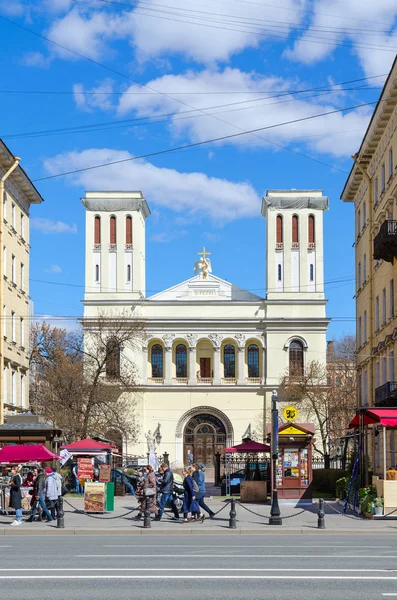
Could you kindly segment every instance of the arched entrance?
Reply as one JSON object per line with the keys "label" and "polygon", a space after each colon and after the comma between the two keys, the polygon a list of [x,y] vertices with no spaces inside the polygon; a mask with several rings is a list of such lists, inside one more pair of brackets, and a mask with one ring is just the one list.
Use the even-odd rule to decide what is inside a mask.
{"label": "arched entrance", "polygon": [[224,423],[217,417],[208,413],[201,413],[192,417],[185,426],[183,437],[184,445],[183,454],[184,464],[188,464],[188,450],[192,453],[195,462],[202,461],[208,469],[215,466],[215,454],[219,452],[222,454],[226,446],[226,429]]}

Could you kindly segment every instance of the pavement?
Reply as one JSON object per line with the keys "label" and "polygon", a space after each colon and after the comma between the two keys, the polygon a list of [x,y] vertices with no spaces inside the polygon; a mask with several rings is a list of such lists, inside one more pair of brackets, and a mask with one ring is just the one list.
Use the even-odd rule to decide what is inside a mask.
{"label": "pavement", "polygon": [[270,505],[248,504],[244,505],[236,504],[236,529],[229,529],[230,504],[226,500],[218,498],[208,499],[208,505],[218,514],[214,520],[207,519],[202,523],[178,523],[171,520],[172,513],[166,512],[160,522],[152,521],[150,530],[143,527],[143,521],[136,521],[132,519],[137,513],[137,500],[133,497],[115,498],[115,512],[104,514],[87,515],[79,513],[83,508],[83,498],[71,497],[65,498],[65,508],[64,529],[57,529],[56,521],[49,523],[28,523],[24,521],[20,527],[9,527],[15,517],[0,515],[0,536],[39,535],[57,536],[68,535],[160,535],[164,534],[168,536],[177,535],[226,534],[231,535],[236,534],[267,535],[277,532],[277,535],[290,534],[312,534],[319,535],[344,533],[363,534],[373,533],[382,534],[397,534],[397,520],[375,520],[363,519],[350,512],[346,515],[342,515],[343,507],[333,501],[325,502],[325,530],[317,529],[318,518],[317,514],[318,504],[301,508],[291,505],[281,506],[282,526],[269,525]]}
{"label": "pavement", "polygon": [[318,535],[312,532],[304,536],[292,533],[286,536],[267,530],[267,536],[239,535],[227,538],[219,533],[209,537],[202,533],[188,537],[178,534],[165,538],[159,534],[137,537],[121,537],[110,532],[106,535],[88,535],[83,538],[70,535],[55,538],[44,533],[34,538],[24,535],[0,538],[0,586],[6,600],[63,600],[67,598],[90,600],[130,600],[134,598],[149,600],[156,598],[163,600],[238,600],[242,598],[280,600],[383,600],[397,595],[397,541],[395,537],[373,533],[356,536],[337,533],[333,536]]}

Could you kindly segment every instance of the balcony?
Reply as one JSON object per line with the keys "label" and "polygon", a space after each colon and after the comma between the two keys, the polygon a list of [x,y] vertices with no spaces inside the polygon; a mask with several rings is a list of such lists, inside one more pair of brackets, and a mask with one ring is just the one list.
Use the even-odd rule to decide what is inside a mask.
{"label": "balcony", "polygon": [[152,377],[147,379],[149,384],[153,384],[162,385],[164,382],[164,378],[160,377]]}
{"label": "balcony", "polygon": [[213,384],[213,378],[211,377],[205,377],[197,376],[197,382],[198,384],[211,385]]}
{"label": "balcony", "polygon": [[375,406],[380,407],[397,407],[397,382],[387,382],[379,387],[375,388]]}
{"label": "balcony", "polygon": [[374,254],[373,256],[375,260],[380,260],[382,259],[388,262],[392,263],[394,258],[397,257],[397,221],[387,220],[382,223],[382,224],[378,233],[374,239]]}
{"label": "balcony", "polygon": [[173,384],[180,385],[187,385],[188,383],[188,378],[181,377],[180,377],[173,378]]}

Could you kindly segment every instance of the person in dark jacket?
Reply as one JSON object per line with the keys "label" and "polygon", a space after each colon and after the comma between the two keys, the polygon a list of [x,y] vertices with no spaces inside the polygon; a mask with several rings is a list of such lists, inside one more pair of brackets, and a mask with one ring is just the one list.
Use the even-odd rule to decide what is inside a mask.
{"label": "person in dark jacket", "polygon": [[35,481],[33,492],[32,500],[31,504],[32,508],[30,516],[28,520],[30,522],[34,521],[35,515],[37,510],[39,510],[39,516],[38,520],[41,521],[42,519],[42,511],[46,516],[48,521],[52,521],[52,517],[50,513],[47,508],[45,500],[45,478],[44,471],[41,467],[38,471],[38,475]]}
{"label": "person in dark jacket", "polygon": [[199,520],[203,521],[205,516],[200,514],[200,509],[198,503],[196,499],[196,493],[194,489],[194,481],[192,477],[193,469],[189,467],[189,469],[184,469],[183,473],[184,479],[183,483],[184,491],[183,514],[184,512],[184,522],[189,522],[188,514],[191,513],[191,520]]}
{"label": "person in dark jacket", "polygon": [[144,509],[143,496],[145,476],[145,468],[139,467],[137,471],[137,478],[136,497],[139,503],[139,510],[138,514],[134,518],[135,520],[139,520],[143,517]]}
{"label": "person in dark jacket", "polygon": [[16,515],[14,520],[11,524],[11,526],[20,526],[22,522],[22,495],[21,491],[22,479],[20,472],[23,466],[19,465],[17,466],[13,466],[11,470],[12,477],[10,487],[10,494],[9,507],[15,510]]}
{"label": "person in dark jacket", "polygon": [[161,497],[159,511],[156,520],[161,520],[164,511],[165,505],[170,504],[174,516],[173,519],[179,522],[179,513],[174,501],[173,493],[174,479],[173,474],[171,470],[167,464],[164,463],[160,465],[160,472],[162,475],[162,480],[160,484],[159,493],[161,493]]}
{"label": "person in dark jacket", "polygon": [[197,484],[199,488],[199,495],[197,498],[199,506],[206,511],[209,515],[212,520],[215,514],[206,504],[204,500],[206,491],[205,484],[204,466],[203,463],[196,463],[193,465],[194,469],[193,477]]}

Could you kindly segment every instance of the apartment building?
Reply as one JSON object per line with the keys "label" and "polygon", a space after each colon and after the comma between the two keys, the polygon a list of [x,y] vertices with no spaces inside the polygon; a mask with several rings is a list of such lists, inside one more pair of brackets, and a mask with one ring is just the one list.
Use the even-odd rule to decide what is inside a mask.
{"label": "apartment building", "polygon": [[19,159],[14,156],[4,143],[0,139],[0,194],[3,198],[0,202],[0,299],[2,310],[2,317],[0,321],[0,367],[4,375],[0,378],[0,425],[6,416],[28,408],[29,402],[29,321],[30,308],[29,285],[29,259],[30,255],[29,232],[29,216],[31,204],[40,204],[43,199],[19,163]]}

